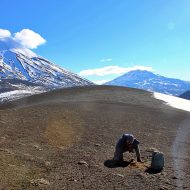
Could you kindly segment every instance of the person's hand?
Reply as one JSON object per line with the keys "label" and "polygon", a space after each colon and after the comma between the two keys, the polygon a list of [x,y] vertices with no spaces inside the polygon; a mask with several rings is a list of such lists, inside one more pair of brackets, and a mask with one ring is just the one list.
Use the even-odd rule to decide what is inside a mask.
{"label": "person's hand", "polygon": [[138,157],[137,162],[144,163],[144,161],[143,161],[139,158]]}

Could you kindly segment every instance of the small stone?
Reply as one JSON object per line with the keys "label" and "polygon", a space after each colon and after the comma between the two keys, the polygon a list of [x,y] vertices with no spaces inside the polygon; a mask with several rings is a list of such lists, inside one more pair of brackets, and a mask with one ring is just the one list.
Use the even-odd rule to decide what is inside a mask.
{"label": "small stone", "polygon": [[45,166],[48,167],[51,165],[51,162],[47,161],[45,161]]}
{"label": "small stone", "polygon": [[172,179],[179,179],[175,176],[173,176]]}
{"label": "small stone", "polygon": [[77,182],[77,180],[72,178],[71,178],[67,180]]}
{"label": "small stone", "polygon": [[102,145],[98,143],[94,145],[97,146],[97,147]]}
{"label": "small stone", "polygon": [[163,190],[168,190],[168,187],[164,186],[160,186],[160,188],[158,189]]}
{"label": "small stone", "polygon": [[34,148],[41,151],[42,149],[36,144],[32,146],[34,147]]}
{"label": "small stone", "polygon": [[12,164],[8,164],[8,166],[12,167],[16,167],[16,165]]}
{"label": "small stone", "polygon": [[49,181],[48,181],[45,179],[41,178],[40,180],[39,178],[39,182],[38,180],[39,184],[44,185],[50,185]]}
{"label": "small stone", "polygon": [[42,179],[33,179],[29,182],[34,186],[41,186],[46,185],[44,186],[49,185],[50,185],[50,182],[45,179],[41,178]]}
{"label": "small stone", "polygon": [[23,146],[27,145],[26,144],[19,142],[19,145]]}
{"label": "small stone", "polygon": [[120,174],[114,174],[117,176],[124,178],[124,175]]}
{"label": "small stone", "polygon": [[82,160],[83,161],[79,161],[78,164],[80,165],[84,165],[88,166],[87,162]]}

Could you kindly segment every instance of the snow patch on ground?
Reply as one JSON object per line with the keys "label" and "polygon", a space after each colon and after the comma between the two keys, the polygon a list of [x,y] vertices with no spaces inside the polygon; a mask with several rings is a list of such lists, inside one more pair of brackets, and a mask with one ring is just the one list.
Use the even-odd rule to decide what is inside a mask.
{"label": "snow patch on ground", "polygon": [[11,101],[22,98],[28,96],[35,94],[38,94],[43,92],[44,91],[36,90],[13,90],[13,91],[1,93],[0,96],[0,102],[6,102]]}
{"label": "snow patch on ground", "polygon": [[172,106],[172,107],[187,111],[189,111],[190,113],[190,100],[186,100],[178,97],[176,97],[169,95],[159,93],[155,92],[154,91],[153,96],[157,99],[159,99],[165,101],[167,105]]}

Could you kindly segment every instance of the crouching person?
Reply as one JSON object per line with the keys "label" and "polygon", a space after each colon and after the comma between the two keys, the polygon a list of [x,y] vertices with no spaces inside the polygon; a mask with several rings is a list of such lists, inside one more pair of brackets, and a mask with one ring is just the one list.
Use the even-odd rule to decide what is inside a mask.
{"label": "crouching person", "polygon": [[137,159],[137,162],[142,162],[139,148],[139,143],[140,143],[137,139],[136,140],[132,134],[123,134],[123,135],[118,141],[116,145],[114,156],[113,160],[117,162],[122,162],[123,160],[123,153],[125,152],[134,153],[134,151],[135,151]]}

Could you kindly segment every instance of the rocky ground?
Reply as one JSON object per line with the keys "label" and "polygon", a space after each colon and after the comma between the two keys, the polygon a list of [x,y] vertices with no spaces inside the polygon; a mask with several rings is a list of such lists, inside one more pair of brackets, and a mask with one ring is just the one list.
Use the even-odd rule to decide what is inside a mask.
{"label": "rocky ground", "polygon": [[[166,106],[162,101],[154,99],[151,93],[140,90],[126,88],[106,86],[94,86],[90,87],[83,87],[59,90],[25,98],[6,104],[0,106],[0,190],[19,189],[36,190],[41,189],[54,190],[69,189],[73,190],[78,189],[115,189],[119,190],[124,189],[158,189],[162,190],[167,189],[190,189],[190,169],[189,165],[190,161],[190,150],[188,146],[190,142],[189,138],[190,134],[190,113]],[[136,162],[128,163],[129,159],[136,158],[134,154],[125,154],[125,164],[121,166],[113,167],[109,164],[113,156],[115,145],[118,139],[124,133],[133,133],[137,139],[141,142],[140,146],[142,157],[145,163],[138,163]],[[150,165],[150,157],[152,149],[157,149],[165,153],[166,164],[164,170],[158,173],[152,173],[147,170]]]}

